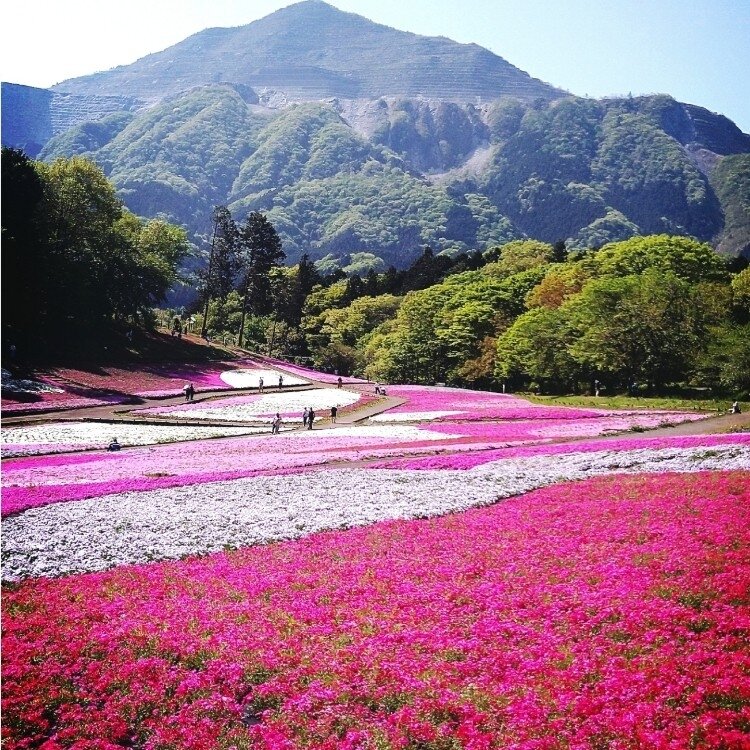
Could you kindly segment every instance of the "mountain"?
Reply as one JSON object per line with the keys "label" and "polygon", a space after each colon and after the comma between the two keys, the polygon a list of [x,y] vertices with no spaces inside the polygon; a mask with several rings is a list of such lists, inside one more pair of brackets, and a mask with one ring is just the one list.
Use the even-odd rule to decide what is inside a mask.
{"label": "mountain", "polygon": [[527,75],[498,56],[474,44],[459,44],[445,38],[425,37],[380,25],[354,14],[342,12],[320,0],[307,0],[276,12],[242,28],[209,28],[159,53],[150,55],[130,65],[59,83],[54,90],[90,95],[113,95],[123,93],[152,102],[197,86],[224,82],[249,86],[267,97],[279,90],[287,101],[306,101],[334,97],[344,98],[419,97],[464,101],[510,95],[524,100],[551,99],[564,93]]}
{"label": "mountain", "polygon": [[101,165],[130,209],[143,216],[162,216],[187,227],[197,242],[209,232],[212,206],[226,203],[239,219],[252,209],[265,211],[280,233],[290,262],[305,252],[347,266],[352,254],[404,268],[428,244],[439,253],[478,249],[525,236],[586,248],[641,233],[684,233],[713,243],[725,254],[750,253],[747,187],[750,183],[750,138],[725,117],[665,96],[596,100],[576,98],[529,76],[485,49],[389,29],[316,0],[306,0],[239,29],[209,29],[133,64],[58,84],[51,92],[3,84],[3,145],[33,145],[41,159],[84,153]]}

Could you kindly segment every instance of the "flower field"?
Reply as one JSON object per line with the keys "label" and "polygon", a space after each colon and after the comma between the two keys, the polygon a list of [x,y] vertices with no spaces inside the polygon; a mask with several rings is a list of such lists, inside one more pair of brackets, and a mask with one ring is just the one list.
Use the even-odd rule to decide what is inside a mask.
{"label": "flower field", "polygon": [[115,436],[123,446],[135,446],[250,434],[261,429],[250,427],[177,426],[161,425],[137,425],[128,423],[62,422],[24,427],[7,428],[0,436],[3,457],[102,449]]}
{"label": "flower field", "polygon": [[149,409],[136,410],[138,415],[168,416],[174,418],[226,421],[251,421],[279,413],[284,416],[301,418],[302,412],[306,407],[314,409],[321,417],[333,406],[341,408],[353,405],[361,398],[359,393],[343,389],[318,388],[295,392],[271,392],[255,395],[230,397],[212,400],[207,403],[191,403],[170,407],[153,407]]}
{"label": "flower field", "polygon": [[8,371],[3,371],[3,392],[2,409],[6,414],[81,408],[128,402],[135,398],[159,398],[181,395],[184,384],[190,381],[198,392],[230,390],[238,388],[257,388],[259,378],[263,377],[265,386],[277,386],[279,374],[283,374],[286,386],[303,385],[307,380],[275,369],[257,365],[254,360],[235,360],[199,364],[191,363],[128,368],[110,366],[93,369],[56,368],[38,379],[14,379]]}
{"label": "flower field", "polygon": [[577,420],[599,418],[623,419],[641,414],[647,417],[648,426],[655,426],[661,422],[678,423],[702,418],[706,415],[684,412],[672,412],[661,410],[651,410],[647,412],[565,407],[557,407],[535,404],[514,395],[441,387],[409,386],[388,386],[387,395],[405,399],[404,403],[373,418],[375,422],[401,422],[489,420]]}
{"label": "flower field", "polygon": [[[318,382],[333,384],[338,382],[338,377],[336,374],[326,373],[266,356],[254,355],[254,361],[261,365],[266,365],[277,368],[302,378],[314,380]],[[348,384],[364,384],[368,382],[362,379],[351,376],[346,376],[341,379]]]}
{"label": "flower field", "polygon": [[2,369],[2,411],[8,414],[21,413],[31,413],[42,410],[81,408],[121,403],[127,400],[126,396],[98,393],[90,389],[64,388],[57,384],[44,379],[14,378],[8,370]]}
{"label": "flower field", "polygon": [[[254,388],[262,376],[272,392],[133,410],[139,424],[54,421],[2,430],[3,748],[54,750],[209,750],[558,750],[747,750],[750,738],[750,434],[648,435],[649,428],[698,419],[697,413],[636,412],[540,407],[517,397],[445,388],[387,386],[402,405],[373,398],[370,385],[277,391],[278,371],[287,385],[332,382],[312,371],[258,359],[204,374],[227,386]],[[352,418],[336,425],[322,418],[312,431],[300,429],[301,410],[310,405],[324,417],[332,404]],[[276,410],[287,416],[284,433],[272,436],[267,425],[226,427],[221,421],[265,422]],[[100,449],[116,434],[124,449],[112,454]],[[166,418],[200,420],[201,425],[157,423]],[[129,384],[158,385],[147,372]]]}

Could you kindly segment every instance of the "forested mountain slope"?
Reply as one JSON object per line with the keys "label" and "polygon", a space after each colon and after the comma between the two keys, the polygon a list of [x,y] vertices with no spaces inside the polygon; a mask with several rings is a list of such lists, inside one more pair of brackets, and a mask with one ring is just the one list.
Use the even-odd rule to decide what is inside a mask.
{"label": "forested mountain slope", "polygon": [[[332,256],[346,267],[353,253],[371,253],[376,265],[408,266],[426,243],[439,253],[483,248],[524,236],[583,248],[647,233],[687,234],[712,243],[725,254],[749,253],[748,200],[750,137],[721,115],[662,96],[595,101],[571,96],[528,76],[486,49],[389,29],[315,0],[305,1],[241,28],[208,30],[131,65],[65,82],[35,101],[53,107],[64,91],[68,102],[91,101],[71,128],[57,127],[39,154],[44,160],[81,153],[101,165],[130,210],[147,217],[161,216],[186,227],[197,242],[210,232],[211,207],[225,203],[240,218],[250,210],[264,211],[279,231],[290,262],[306,251],[315,259]],[[21,112],[4,110],[3,143],[14,147],[25,143]],[[115,94],[123,99],[123,107],[112,109]]]}

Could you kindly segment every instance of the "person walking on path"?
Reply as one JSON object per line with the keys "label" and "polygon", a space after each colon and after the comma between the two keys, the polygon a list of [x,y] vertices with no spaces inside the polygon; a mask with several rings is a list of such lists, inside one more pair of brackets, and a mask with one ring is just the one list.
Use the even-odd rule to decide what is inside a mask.
{"label": "person walking on path", "polygon": [[283,386],[283,376],[281,375],[279,375],[278,386],[279,390],[282,390]]}
{"label": "person walking on path", "polygon": [[337,408],[334,404],[334,406],[332,406],[330,411],[331,419],[332,423],[336,424],[337,412]]}
{"label": "person walking on path", "polygon": [[195,389],[192,383],[188,383],[186,395],[187,396],[186,400],[191,402],[194,400],[195,390]]}
{"label": "person walking on path", "polygon": [[280,428],[283,421],[278,411],[272,421],[272,431],[271,429],[272,434],[279,434]]}
{"label": "person walking on path", "polygon": [[258,386],[258,391],[259,393],[263,393],[264,385],[264,381],[263,377],[259,377]]}
{"label": "person walking on path", "polygon": [[310,408],[308,412],[308,417],[307,428],[310,430],[314,429],[313,428],[313,424],[315,416],[315,414],[312,408]]}
{"label": "person walking on path", "polygon": [[303,412],[303,420],[302,418],[303,424],[303,428],[307,426],[308,421],[309,417],[309,409],[306,407]]}
{"label": "person walking on path", "polygon": [[340,389],[342,388],[343,381],[341,376],[339,376],[337,380],[337,388]]}

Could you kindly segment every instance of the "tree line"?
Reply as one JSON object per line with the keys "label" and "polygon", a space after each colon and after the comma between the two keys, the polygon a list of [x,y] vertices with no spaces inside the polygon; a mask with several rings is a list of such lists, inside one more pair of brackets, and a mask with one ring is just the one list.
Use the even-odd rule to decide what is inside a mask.
{"label": "tree line", "polygon": [[99,167],[84,158],[59,159],[49,164],[30,160],[22,151],[4,148],[2,152],[2,319],[4,343],[20,347],[39,356],[74,352],[102,346],[115,332],[150,324],[154,306],[160,302],[177,278],[177,268],[190,249],[185,230],[160,220],[144,221],[127,211]]}
{"label": "tree line", "polygon": [[[687,237],[666,235],[635,237],[588,251],[534,240],[512,240],[484,252],[435,253],[425,246],[409,268],[349,274],[303,255],[295,266],[287,266],[279,235],[268,217],[254,210],[238,223],[224,205],[213,209],[205,269],[194,282],[196,291],[193,309],[199,331],[209,338],[228,336],[246,348],[311,363],[325,370],[365,376],[385,382],[444,383],[483,388],[533,389],[546,392],[582,391],[596,379],[612,388],[660,390],[677,382],[750,392],[750,271],[742,257],[726,261],[707,244]],[[117,328],[154,325],[154,307],[162,303],[190,249],[184,231],[160,220],[143,221],[126,210],[99,168],[80,156],[45,164],[29,160],[20,151],[4,150],[2,164],[3,210],[3,325],[5,340],[55,351],[71,351],[77,342],[105,340]]]}

